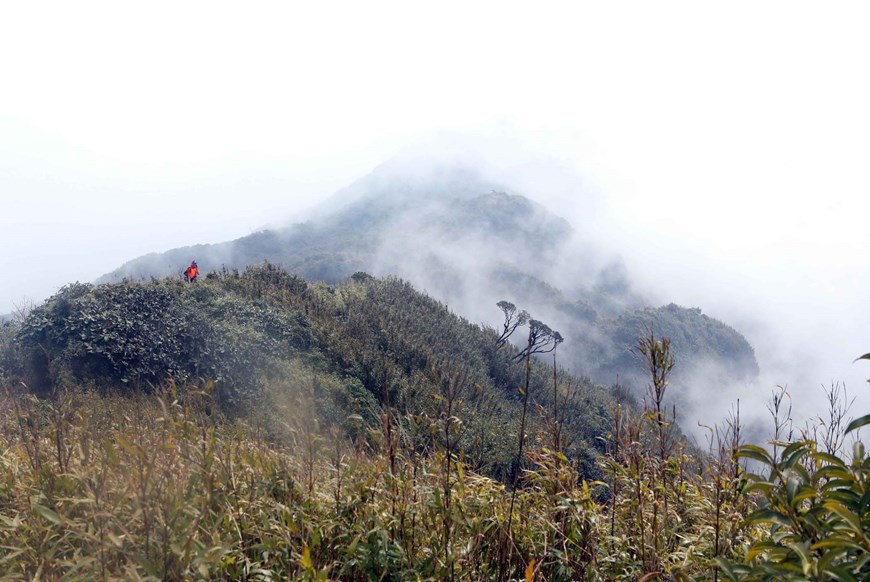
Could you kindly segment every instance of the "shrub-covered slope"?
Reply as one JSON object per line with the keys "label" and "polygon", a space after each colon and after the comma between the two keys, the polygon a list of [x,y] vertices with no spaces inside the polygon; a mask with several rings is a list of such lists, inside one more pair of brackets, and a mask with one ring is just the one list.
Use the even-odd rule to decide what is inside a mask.
{"label": "shrub-covered slope", "polygon": [[[517,435],[524,366],[513,359],[517,351],[508,345],[497,347],[495,331],[478,327],[448,311],[444,305],[398,279],[379,279],[360,273],[340,285],[308,282],[268,263],[245,271],[214,273],[192,285],[169,279],[101,285],[71,285],[31,312],[18,329],[16,347],[21,352],[19,372],[38,393],[47,394],[64,385],[127,386],[131,389],[148,389],[170,378],[182,382],[214,381],[219,399],[229,410],[249,408],[270,392],[311,393],[323,423],[339,425],[350,434],[378,423],[385,408],[403,417],[424,415],[435,418],[444,413],[444,391],[451,382],[462,390],[454,397],[455,415],[463,421],[462,443],[473,466],[502,478],[508,474]],[[611,396],[605,389],[564,376],[559,381],[558,393],[573,393],[562,405],[571,454],[587,460],[609,422]],[[536,362],[531,379],[530,397],[543,408],[531,421],[532,429],[546,418],[546,410],[554,395],[553,369]]]}
{"label": "shrub-covered slope", "polygon": [[[845,448],[848,436],[870,423],[870,414],[853,421],[835,413],[835,426],[809,425],[801,440],[765,450],[756,446],[741,446],[739,417],[734,417],[711,438],[712,455],[691,457],[656,410],[635,416],[618,407],[609,448],[598,459],[603,479],[590,483],[565,456],[542,441],[530,442],[525,455],[528,468],[512,488],[477,473],[450,434],[461,426],[452,415],[403,417],[385,415],[367,443],[320,426],[311,406],[318,387],[304,366],[294,366],[296,392],[286,390],[288,384],[266,386],[273,399],[241,418],[229,418],[217,409],[210,382],[199,388],[168,383],[149,394],[102,395],[83,388],[70,388],[45,401],[11,388],[0,391],[0,559],[1,579],[90,580],[590,580],[720,580],[745,581],[867,580],[870,573],[870,461],[861,442]],[[288,429],[284,442],[262,437],[277,414]],[[652,339],[649,347],[668,361],[667,342]],[[748,473],[741,460],[752,460],[759,474]]]}

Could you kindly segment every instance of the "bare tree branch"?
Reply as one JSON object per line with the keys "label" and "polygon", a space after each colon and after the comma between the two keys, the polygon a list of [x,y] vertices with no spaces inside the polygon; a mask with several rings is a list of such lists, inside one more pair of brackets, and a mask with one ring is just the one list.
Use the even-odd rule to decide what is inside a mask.
{"label": "bare tree branch", "polygon": [[516,306],[512,303],[504,300],[497,303],[497,306],[503,311],[504,315],[503,331],[496,341],[496,346],[500,347],[506,343],[517,328],[526,324],[530,318],[529,314],[525,310],[517,311]]}
{"label": "bare tree branch", "polygon": [[534,354],[548,353],[554,351],[564,340],[560,333],[551,329],[549,326],[537,320],[529,319],[529,334],[527,346],[516,355],[514,356],[513,360],[519,360]]}

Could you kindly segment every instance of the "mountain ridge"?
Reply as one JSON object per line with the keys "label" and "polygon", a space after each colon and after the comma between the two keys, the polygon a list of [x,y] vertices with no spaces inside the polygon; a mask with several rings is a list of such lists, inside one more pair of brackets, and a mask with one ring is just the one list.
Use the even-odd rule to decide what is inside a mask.
{"label": "mountain ridge", "polygon": [[[383,409],[394,408],[409,418],[419,415],[438,418],[444,381],[458,374],[465,378],[462,399],[464,445],[474,466],[497,478],[506,479],[512,468],[514,440],[503,431],[518,418],[522,402],[515,387],[522,384],[526,365],[516,359],[517,349],[497,344],[495,330],[472,323],[397,277],[380,279],[359,272],[336,286],[310,282],[268,263],[233,272],[210,273],[193,284],[166,278],[96,285],[71,284],[30,313],[15,331],[16,351],[0,351],[0,358],[10,354],[9,374],[22,378],[35,393],[46,396],[66,387],[83,386],[108,387],[129,392],[148,391],[169,380],[184,385],[209,383],[226,411],[244,411],[273,394],[287,399],[312,397],[319,420],[356,437],[379,425]],[[602,446],[596,438],[605,432],[615,402],[609,389],[561,374],[559,379],[575,393],[559,404],[572,412],[564,427],[575,443],[565,451],[583,460]],[[545,362],[532,362],[529,392],[543,407],[552,401],[554,372]]]}
{"label": "mountain ridge", "polygon": [[[205,270],[241,268],[268,260],[308,279],[335,284],[358,272],[402,277],[473,319],[492,322],[492,305],[504,298],[546,320],[565,334],[566,365],[575,371],[607,384],[618,376],[640,390],[644,379],[637,373],[630,347],[648,330],[672,336],[680,363],[674,381],[745,381],[759,374],[752,346],[736,330],[701,313],[700,308],[683,308],[673,304],[654,307],[632,285],[630,275],[618,256],[602,260],[595,248],[573,245],[574,226],[545,207],[497,183],[484,179],[469,166],[436,164],[424,169],[407,170],[398,162],[388,162],[341,191],[309,221],[278,229],[266,230],[223,243],[178,248],[137,258],[101,278],[100,282],[177,274],[194,257]],[[570,297],[550,280],[554,278],[572,280]],[[716,369],[709,379],[699,372],[704,368]]]}

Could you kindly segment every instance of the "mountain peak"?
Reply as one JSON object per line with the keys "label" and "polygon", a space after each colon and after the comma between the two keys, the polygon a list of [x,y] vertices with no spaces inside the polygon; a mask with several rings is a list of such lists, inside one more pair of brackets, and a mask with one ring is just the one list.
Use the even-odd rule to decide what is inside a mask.
{"label": "mountain peak", "polygon": [[494,191],[507,191],[506,185],[489,179],[472,163],[456,159],[437,160],[420,157],[398,156],[381,164],[366,175],[337,192],[314,210],[313,217],[316,221],[343,210],[356,203],[376,201],[392,204],[414,204],[435,199],[466,199]]}
{"label": "mountain peak", "polygon": [[693,311],[674,308],[652,309],[632,287],[630,275],[620,261],[607,261],[591,247],[573,245],[573,231],[569,223],[541,205],[487,178],[471,164],[450,160],[417,160],[393,159],[336,194],[311,221],[276,230],[263,231],[231,242],[178,249],[133,260],[102,280],[106,281],[164,275],[178,275],[194,256],[205,272],[222,268],[241,268],[267,260],[308,279],[337,283],[358,272],[402,277],[470,318],[492,322],[498,300],[515,302],[565,333],[567,340],[562,352],[570,367],[608,381],[617,370],[622,378],[635,362],[622,357],[644,325],[653,324],[676,334],[675,348],[690,362],[729,357],[740,362],[738,379],[757,374],[754,353],[739,333]]}

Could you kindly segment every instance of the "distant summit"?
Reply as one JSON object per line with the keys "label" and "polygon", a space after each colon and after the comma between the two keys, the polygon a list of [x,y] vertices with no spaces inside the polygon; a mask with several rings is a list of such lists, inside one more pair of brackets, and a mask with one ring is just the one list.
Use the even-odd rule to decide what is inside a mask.
{"label": "distant summit", "polygon": [[309,221],[282,228],[266,230],[228,242],[185,247],[136,258],[98,280],[103,282],[177,275],[194,258],[205,272],[221,269],[239,269],[268,260],[308,279],[335,284],[358,272],[403,277],[469,319],[497,323],[496,302],[505,298],[550,324],[567,338],[560,350],[563,365],[605,384],[618,378],[642,391],[644,384],[639,360],[632,350],[638,336],[650,329],[671,338],[679,363],[673,376],[673,382],[745,382],[759,374],[752,346],[736,330],[693,309],[670,305],[655,309],[632,284],[631,275],[618,257],[602,258],[600,250],[575,243],[572,225],[546,208],[502,184],[485,178],[468,164],[411,160],[392,160],[338,192],[316,209]]}
{"label": "distant summit", "polygon": [[197,245],[142,256],[101,277],[99,283],[177,274],[179,266],[195,258],[204,269],[239,268],[266,260],[278,264],[307,278],[336,283],[358,271],[407,276],[405,266],[438,268],[443,263],[459,259],[449,253],[471,254],[479,264],[502,262],[539,266],[543,256],[551,261],[558,246],[572,233],[568,223],[532,201],[480,176],[476,171],[465,165],[446,165],[423,166],[417,161],[411,169],[389,161],[338,193],[315,210],[312,220],[283,228],[264,230],[229,242]]}

